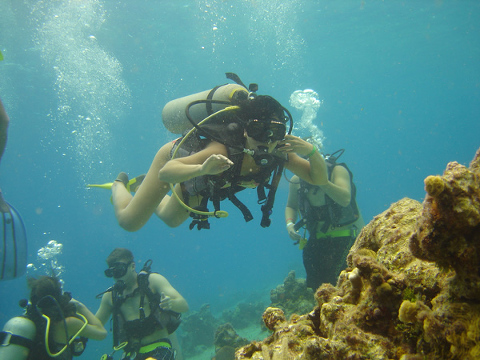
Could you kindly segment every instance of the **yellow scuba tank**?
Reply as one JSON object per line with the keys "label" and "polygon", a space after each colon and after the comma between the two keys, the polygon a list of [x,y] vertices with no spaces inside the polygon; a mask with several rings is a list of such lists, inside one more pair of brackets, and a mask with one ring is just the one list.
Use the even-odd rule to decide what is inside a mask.
{"label": "yellow scuba tank", "polygon": [[0,334],[2,339],[0,349],[0,359],[5,360],[22,360],[27,359],[30,351],[27,345],[32,344],[36,334],[36,328],[34,323],[26,317],[13,317],[4,326],[3,330]]}
{"label": "yellow scuba tank", "polygon": [[[194,127],[186,115],[186,107],[196,101],[201,101],[189,108],[189,113],[194,122],[197,123],[204,119],[211,114],[223,109],[230,105],[235,104],[231,101],[238,96],[241,91],[248,97],[248,91],[244,86],[236,84],[226,84],[215,88],[173,100],[167,103],[163,109],[162,113],[162,117],[164,125],[169,131],[175,134],[182,134]],[[215,103],[215,101],[230,102],[230,104],[226,103]]]}

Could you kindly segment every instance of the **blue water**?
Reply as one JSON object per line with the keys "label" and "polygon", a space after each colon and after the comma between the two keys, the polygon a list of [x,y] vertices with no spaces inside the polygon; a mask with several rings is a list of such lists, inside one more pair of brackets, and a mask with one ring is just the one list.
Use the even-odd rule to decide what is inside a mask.
{"label": "blue water", "polygon": [[[242,299],[268,299],[270,289],[281,283],[291,268],[304,277],[301,252],[293,247],[284,229],[283,211],[289,185],[283,180],[279,189],[271,228],[261,229],[255,190],[240,196],[253,211],[255,219],[246,225],[240,213],[228,203],[223,205],[231,217],[211,221],[212,230],[189,231],[187,223],[173,230],[154,218],[140,231],[128,234],[116,224],[107,190],[86,190],[85,183],[113,181],[117,173],[124,170],[132,176],[146,172],[158,147],[174,137],[162,126],[161,111],[167,101],[225,83],[224,72],[236,72],[245,83],[259,83],[259,93],[272,95],[290,109],[296,120],[302,114],[287,104],[293,90],[314,89],[323,101],[314,123],[325,133],[325,153],[345,148],[343,159],[351,168],[358,191],[358,203],[367,222],[401,198],[408,197],[421,201],[424,196],[423,179],[430,174],[441,174],[450,160],[468,165],[480,144],[480,4],[476,1],[302,1],[298,0],[202,1],[1,0],[0,5],[0,49],[6,59],[0,63],[0,95],[11,118],[7,148],[1,164],[0,185],[6,199],[22,213],[28,233],[29,262],[37,263],[37,250],[53,239],[63,244],[63,253],[56,258],[66,269],[62,276],[66,288],[95,312],[99,302],[93,296],[112,284],[103,274],[106,257],[114,247],[129,247],[134,253],[139,265],[150,258],[154,261],[153,269],[165,275],[187,300],[194,311],[207,302],[215,314]],[[25,277],[0,283],[0,324],[19,312],[17,300],[28,295]],[[91,358],[109,349],[110,341],[88,345]]]}

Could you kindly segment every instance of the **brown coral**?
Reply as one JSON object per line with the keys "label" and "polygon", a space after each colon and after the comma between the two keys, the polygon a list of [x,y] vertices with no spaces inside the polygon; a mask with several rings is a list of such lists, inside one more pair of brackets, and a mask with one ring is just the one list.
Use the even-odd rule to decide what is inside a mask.
{"label": "brown coral", "polygon": [[429,176],[424,180],[425,184],[425,189],[426,191],[430,196],[437,197],[444,191],[445,187],[443,180],[440,176]]}
{"label": "brown coral", "polygon": [[268,318],[273,334],[261,343],[255,343],[237,350],[236,359],[272,360],[277,359],[394,359],[399,360],[428,359],[480,359],[480,148],[469,168],[455,163],[449,163],[444,175],[426,178],[425,184],[427,193],[423,206],[414,200],[402,199],[371,221],[361,232],[347,258],[348,269],[341,273],[336,287],[324,283],[315,294],[318,305],[307,317],[293,316],[289,323],[270,311]]}
{"label": "brown coral", "polygon": [[285,322],[286,320],[284,313],[281,309],[270,307],[268,307],[265,311],[262,317],[266,327],[270,330],[274,330],[276,326],[278,326]]}
{"label": "brown coral", "polygon": [[[443,269],[455,269],[455,292],[453,296],[459,297],[476,298],[480,297],[480,168],[475,166],[479,161],[478,151],[470,169],[455,162],[449,163],[443,176],[428,177],[425,181],[427,185],[442,183],[444,188],[440,193],[434,190],[426,196],[422,213],[418,221],[417,231],[411,237],[410,247],[413,254],[420,259],[436,262]],[[463,285],[467,282],[469,283],[468,287]],[[432,189],[439,186],[431,185]]]}

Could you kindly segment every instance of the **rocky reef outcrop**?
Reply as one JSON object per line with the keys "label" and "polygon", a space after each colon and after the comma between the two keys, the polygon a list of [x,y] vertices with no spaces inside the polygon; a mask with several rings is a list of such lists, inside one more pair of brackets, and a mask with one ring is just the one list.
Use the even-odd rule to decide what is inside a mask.
{"label": "rocky reef outcrop", "polygon": [[347,258],[348,267],[340,274],[336,286],[324,284],[315,291],[316,306],[307,314],[286,316],[283,310],[277,307],[269,307],[263,314],[264,323],[273,333],[262,341],[251,343],[237,350],[235,356],[236,360],[331,359],[386,359],[412,360],[417,359],[480,359],[480,148],[469,168],[455,162],[450,163],[442,176],[430,176],[425,179],[426,197],[423,204],[406,198],[391,205],[389,209],[374,218],[360,233]]}
{"label": "rocky reef outcrop", "polygon": [[291,270],[284,280],[284,283],[279,285],[274,289],[271,290],[270,297],[271,302],[270,307],[275,307],[281,309],[287,317],[295,313],[302,313],[310,311],[314,307],[315,303],[314,295],[312,290],[306,286],[306,279],[296,278],[295,271]]}
{"label": "rocky reef outcrop", "polygon": [[234,328],[229,322],[218,327],[215,333],[214,346],[215,344],[215,360],[227,360],[234,359],[235,349],[250,342],[246,339],[238,335]]}

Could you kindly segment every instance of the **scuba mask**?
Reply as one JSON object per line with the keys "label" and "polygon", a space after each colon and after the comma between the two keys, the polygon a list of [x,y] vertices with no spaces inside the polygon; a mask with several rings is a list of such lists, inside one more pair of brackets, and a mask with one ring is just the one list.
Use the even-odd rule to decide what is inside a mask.
{"label": "scuba mask", "polygon": [[123,277],[126,273],[128,269],[129,265],[133,262],[126,263],[122,262],[115,262],[114,264],[104,271],[105,275],[106,276],[110,278],[119,278]]}
{"label": "scuba mask", "polygon": [[275,119],[272,119],[268,121],[262,121],[255,119],[248,121],[246,128],[247,135],[251,137],[255,140],[264,143],[270,144],[271,142],[283,140],[286,134],[286,128],[285,124]]}

